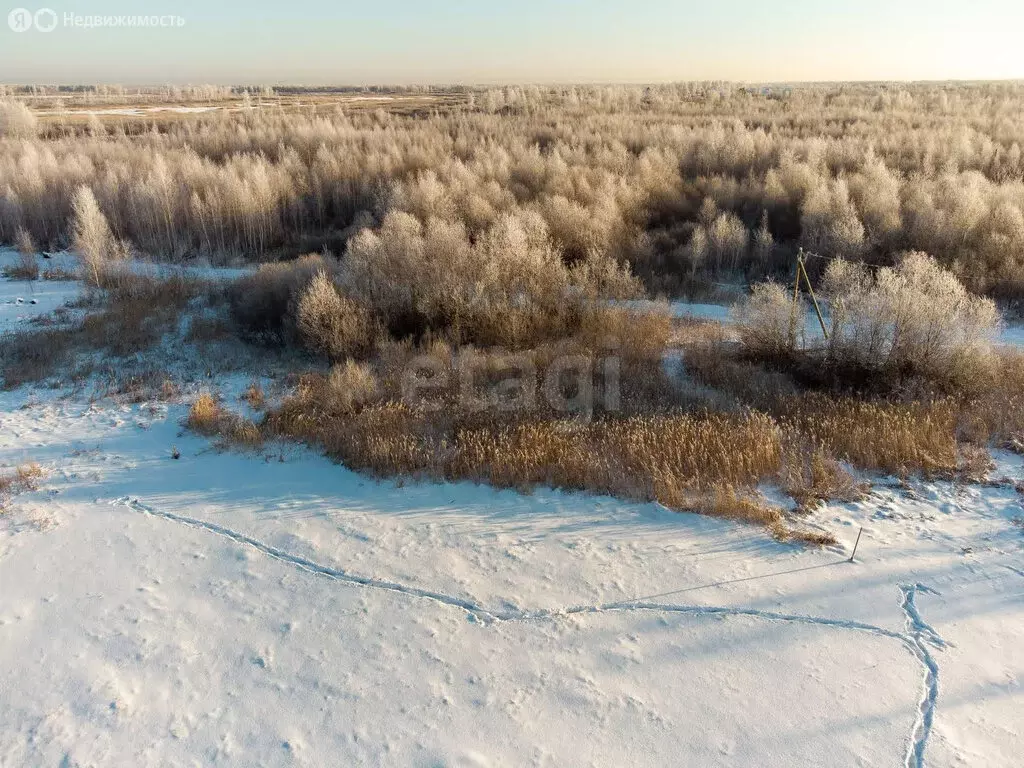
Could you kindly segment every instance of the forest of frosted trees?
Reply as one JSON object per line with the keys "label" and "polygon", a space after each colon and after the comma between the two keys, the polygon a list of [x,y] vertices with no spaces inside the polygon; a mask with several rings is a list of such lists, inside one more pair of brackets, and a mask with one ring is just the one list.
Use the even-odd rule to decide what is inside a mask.
{"label": "forest of frosted trees", "polygon": [[1006,299],[1024,297],[1024,84],[844,84],[766,88],[702,83],[644,87],[507,88],[464,92],[457,106],[408,114],[351,110],[328,104],[283,110],[272,99],[174,120],[66,122],[40,119],[14,95],[0,103],[0,241],[54,249],[72,243],[72,203],[82,186],[90,188],[116,239],[132,250],[159,260],[267,261],[325,249],[342,257],[350,239],[365,228],[385,240],[400,232],[402,248],[471,249],[513,229],[547,242],[570,267],[594,257],[626,264],[656,292],[693,293],[712,283],[750,281],[790,271],[797,248],[874,264],[891,264],[906,250],[929,253],[973,289]]}

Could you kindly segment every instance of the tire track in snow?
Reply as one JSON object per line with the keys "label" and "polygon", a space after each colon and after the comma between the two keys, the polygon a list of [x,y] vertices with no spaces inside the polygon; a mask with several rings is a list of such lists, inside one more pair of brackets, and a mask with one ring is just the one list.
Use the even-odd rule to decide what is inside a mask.
{"label": "tire track in snow", "polygon": [[925,670],[924,689],[905,761],[906,768],[923,768],[925,750],[932,726],[938,698],[939,667],[927,646],[943,649],[949,646],[920,615],[915,599],[917,593],[939,594],[922,584],[901,585],[901,606],[906,616],[907,632],[901,632],[858,621],[777,612],[731,606],[681,605],[628,601],[535,611],[491,611],[470,600],[394,582],[349,573],[284,551],[221,525],[156,509],[130,497],[123,497],[112,502],[141,513],[212,533],[244,546],[248,546],[272,558],[313,574],[356,586],[382,590],[428,600],[466,611],[472,617],[485,623],[536,621],[574,615],[638,611],[711,616],[741,616],[782,623],[798,623],[866,633],[895,640],[905,646]]}

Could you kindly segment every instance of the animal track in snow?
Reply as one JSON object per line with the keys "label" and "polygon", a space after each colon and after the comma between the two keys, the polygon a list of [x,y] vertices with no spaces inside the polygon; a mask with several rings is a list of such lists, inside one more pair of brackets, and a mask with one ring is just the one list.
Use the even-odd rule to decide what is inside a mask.
{"label": "animal track in snow", "polygon": [[931,731],[939,693],[939,666],[928,646],[941,650],[949,646],[921,616],[916,604],[916,594],[938,594],[923,584],[901,585],[901,606],[906,617],[906,631],[902,632],[858,621],[769,611],[731,606],[679,605],[637,601],[627,601],[535,611],[513,610],[489,610],[471,600],[386,580],[354,574],[289,553],[241,533],[217,524],[156,509],[130,497],[121,497],[112,503],[141,513],[212,533],[256,550],[272,558],[313,574],[356,586],[392,592],[427,600],[466,611],[472,620],[485,623],[538,621],[572,615],[637,611],[671,613],[701,616],[742,616],[780,623],[798,623],[866,633],[896,640],[906,647],[924,668],[924,692],[920,702],[905,760],[905,768],[923,768],[925,751]]}

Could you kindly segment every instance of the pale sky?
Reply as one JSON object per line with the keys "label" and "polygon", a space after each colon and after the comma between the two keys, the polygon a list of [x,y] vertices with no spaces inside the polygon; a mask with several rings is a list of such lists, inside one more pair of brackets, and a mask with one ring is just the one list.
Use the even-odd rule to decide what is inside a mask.
{"label": "pale sky", "polygon": [[[0,82],[161,84],[166,83],[311,84],[569,82],[649,82],[714,79],[750,81],[976,79],[1024,78],[1024,0],[794,0],[772,3],[761,0],[501,0],[333,0],[42,0],[60,21],[53,31],[0,29]],[[158,15],[184,18],[184,27],[80,29],[62,24],[66,12],[81,16]],[[7,0],[2,19],[17,6],[35,12],[44,6],[34,0]]]}

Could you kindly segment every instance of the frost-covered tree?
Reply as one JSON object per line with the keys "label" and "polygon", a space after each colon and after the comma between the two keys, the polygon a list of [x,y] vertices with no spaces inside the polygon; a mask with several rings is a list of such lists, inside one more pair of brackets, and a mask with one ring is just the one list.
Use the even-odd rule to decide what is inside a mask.
{"label": "frost-covered tree", "polygon": [[73,199],[73,246],[83,260],[90,282],[96,286],[102,285],[104,273],[108,263],[119,256],[122,251],[111,230],[106,218],[101,210],[91,189],[83,184],[76,192]]}
{"label": "frost-covered tree", "polygon": [[802,206],[801,212],[802,244],[810,250],[825,255],[843,258],[857,258],[863,252],[865,231],[854,206],[850,199],[848,186],[844,180],[839,179],[829,183],[821,183],[809,193]]}
{"label": "frost-covered tree", "polygon": [[966,385],[983,370],[999,327],[1000,315],[992,300],[970,294],[951,272],[944,269],[930,256],[921,252],[909,252],[901,256],[896,267],[879,269],[875,275],[865,266],[840,260],[832,263],[826,271],[823,288],[832,309],[832,326],[827,352],[832,360],[843,365],[900,375],[908,372]]}
{"label": "frost-covered tree", "polygon": [[21,139],[32,138],[36,136],[38,129],[37,119],[30,109],[21,101],[5,100],[0,102],[0,138],[12,138]]}

